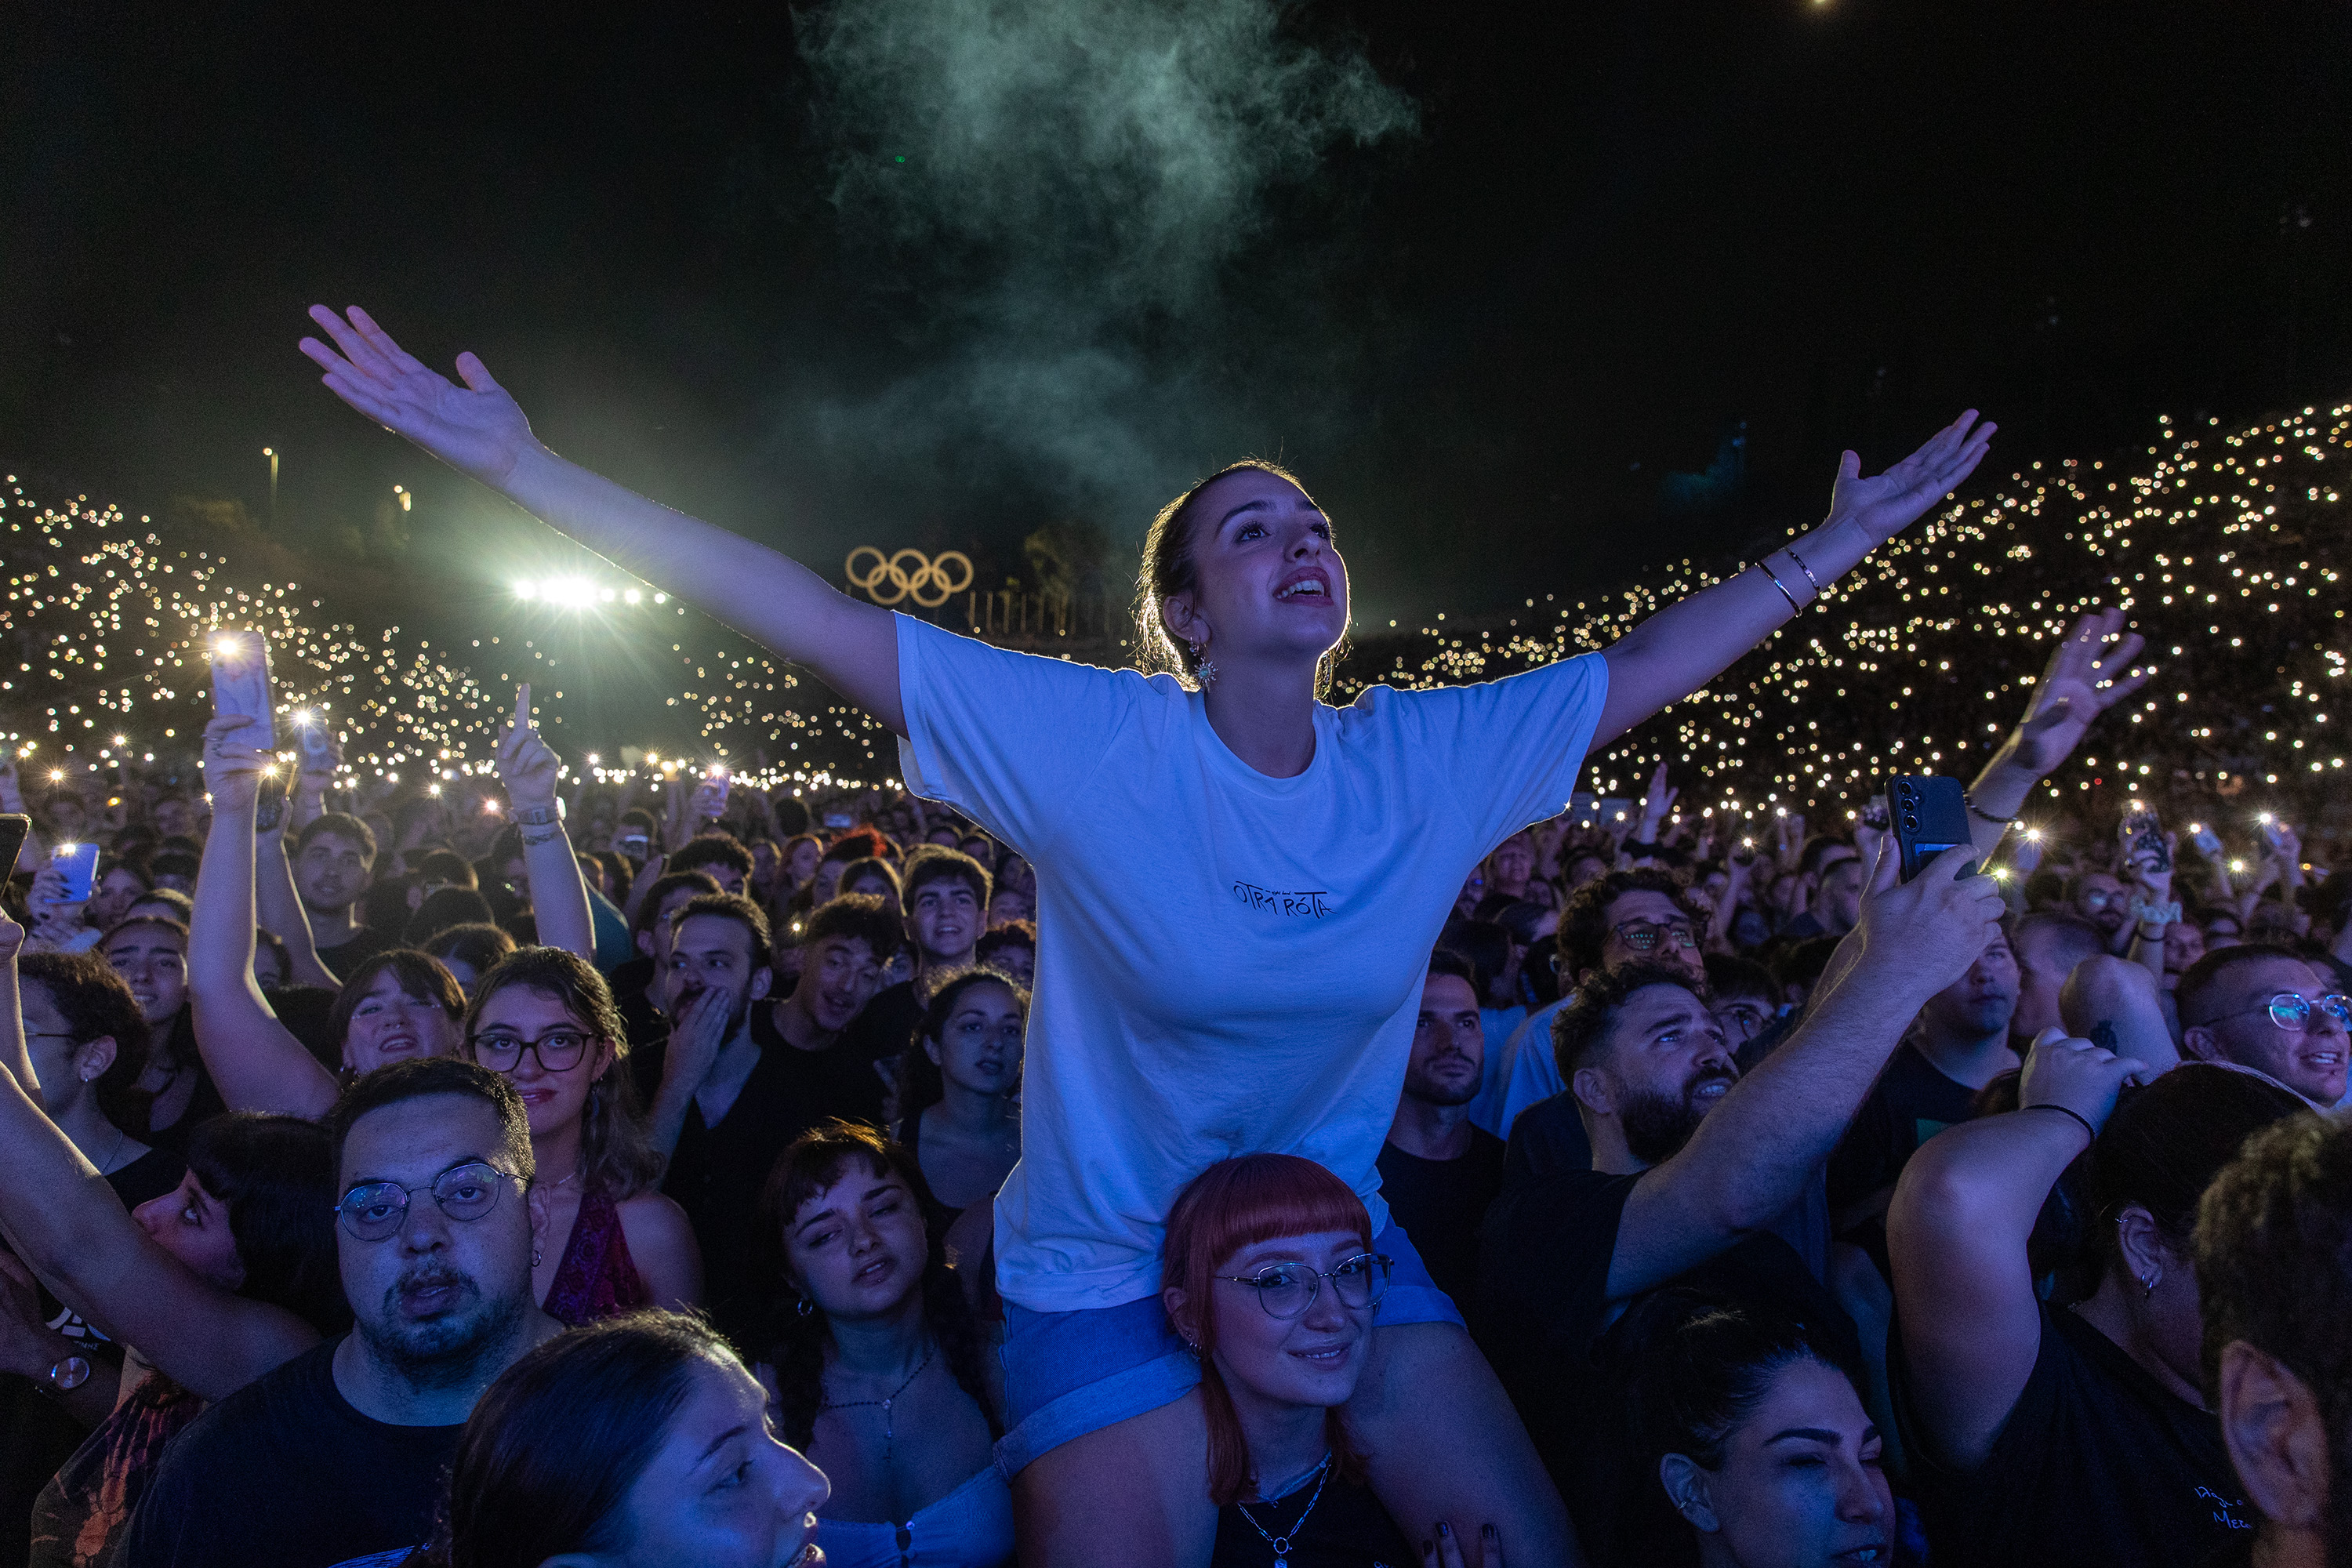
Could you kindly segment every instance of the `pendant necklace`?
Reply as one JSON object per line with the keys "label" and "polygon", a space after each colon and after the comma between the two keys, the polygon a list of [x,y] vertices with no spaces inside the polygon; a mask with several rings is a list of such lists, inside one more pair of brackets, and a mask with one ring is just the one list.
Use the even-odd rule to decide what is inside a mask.
{"label": "pendant necklace", "polygon": [[1250,1514],[1247,1505],[1235,1502],[1242,1516],[1273,1549],[1277,1568],[1286,1563],[1297,1538],[1319,1500],[1329,1475],[1331,1456],[1328,1451],[1316,1468],[1318,1477],[1313,1496],[1299,1516],[1281,1536],[1271,1534]]}
{"label": "pendant necklace", "polygon": [[885,1417],[885,1465],[890,1463],[894,1440],[894,1426],[893,1408],[896,1402],[931,1363],[936,1355],[938,1346],[934,1342],[921,1362],[888,1397],[877,1400],[835,1402],[828,1400],[820,1408],[824,1410],[842,1410],[850,1408],[879,1406]]}

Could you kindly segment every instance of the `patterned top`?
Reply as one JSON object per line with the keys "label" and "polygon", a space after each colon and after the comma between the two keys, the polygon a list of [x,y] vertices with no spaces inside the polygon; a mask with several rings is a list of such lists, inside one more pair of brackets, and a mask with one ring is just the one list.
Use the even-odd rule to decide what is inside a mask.
{"label": "patterned top", "polygon": [[36,1568],[99,1568],[110,1562],[115,1543],[152,1478],[165,1445],[205,1409],[205,1402],[159,1373],[145,1379],[91,1434],[41,1492],[33,1510],[29,1563]]}
{"label": "patterned top", "polygon": [[653,1298],[632,1259],[615,1202],[602,1193],[584,1194],[567,1246],[543,1306],[548,1314],[568,1326],[580,1326],[654,1304]]}

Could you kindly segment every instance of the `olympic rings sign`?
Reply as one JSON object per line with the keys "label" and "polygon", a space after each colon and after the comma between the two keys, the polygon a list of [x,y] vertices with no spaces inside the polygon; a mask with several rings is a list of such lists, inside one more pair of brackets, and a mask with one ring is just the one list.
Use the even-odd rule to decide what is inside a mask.
{"label": "olympic rings sign", "polygon": [[[864,589],[877,605],[894,605],[908,599],[923,608],[935,608],[971,586],[975,574],[968,556],[958,551],[944,551],[934,560],[913,549],[903,549],[888,556],[874,546],[859,546],[849,553],[844,568],[850,586]],[[860,571],[861,557],[871,557],[871,565]],[[951,580],[951,571],[960,574]]]}

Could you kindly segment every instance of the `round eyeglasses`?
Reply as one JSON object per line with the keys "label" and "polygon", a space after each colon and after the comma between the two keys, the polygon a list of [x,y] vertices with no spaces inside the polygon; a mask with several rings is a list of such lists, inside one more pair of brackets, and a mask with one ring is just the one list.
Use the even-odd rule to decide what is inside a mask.
{"label": "round eyeglasses", "polygon": [[1250,1276],[1218,1276],[1214,1278],[1255,1288],[1261,1308],[1276,1320],[1295,1320],[1309,1310],[1325,1279],[1331,1280],[1337,1299],[1343,1306],[1359,1309],[1375,1305],[1385,1295],[1394,1261],[1388,1257],[1365,1252],[1346,1259],[1326,1273],[1301,1263],[1271,1263]]}
{"label": "round eyeglasses", "polygon": [[403,1227],[413,1194],[427,1191],[449,1219],[465,1222],[480,1219],[492,1211],[504,1183],[521,1179],[479,1160],[451,1167],[423,1186],[412,1187],[388,1181],[363,1184],[352,1188],[334,1207],[343,1228],[356,1239],[372,1242],[388,1238]]}
{"label": "round eyeglasses", "polygon": [[1673,948],[1693,950],[1699,946],[1700,940],[1696,928],[1690,922],[1680,921],[1661,922],[1636,920],[1622,922],[1612,928],[1626,947],[1638,953],[1646,953],[1657,948],[1663,941]]}
{"label": "round eyeglasses", "polygon": [[593,1037],[574,1029],[556,1029],[532,1041],[505,1030],[484,1031],[468,1037],[467,1043],[477,1063],[502,1074],[515,1071],[526,1051],[532,1055],[544,1071],[560,1072],[576,1067],[595,1041]]}
{"label": "round eyeglasses", "polygon": [[2266,1003],[2221,1015],[2195,1026],[2207,1026],[2229,1018],[2265,1011],[2278,1028],[2294,1034],[2307,1031],[2315,1009],[2324,1012],[2339,1028],[2352,1033],[2352,1000],[2340,994],[2331,994],[2313,1001],[2295,993],[2275,994]]}

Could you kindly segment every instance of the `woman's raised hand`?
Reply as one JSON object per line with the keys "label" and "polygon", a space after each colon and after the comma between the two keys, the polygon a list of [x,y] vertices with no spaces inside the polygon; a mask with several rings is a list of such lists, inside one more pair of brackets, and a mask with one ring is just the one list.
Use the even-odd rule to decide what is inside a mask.
{"label": "woman's raised hand", "polygon": [[560,760],[541,736],[530,716],[530,684],[520,683],[515,715],[500,735],[496,754],[497,772],[508,790],[511,804],[520,808],[544,808],[554,805],[561,768]]}
{"label": "woman's raised hand", "polygon": [[2141,636],[2126,631],[2126,614],[2119,608],[2103,608],[2082,617],[2055,648],[2030,700],[2029,714],[2017,733],[2014,753],[2016,763],[2039,778],[2046,777],[2066,760],[2099,715],[2144,686],[2154,671],[2132,669],[2132,662],[2145,647]]}
{"label": "woman's raised hand", "polygon": [[455,364],[465,386],[458,386],[402,349],[366,312],[354,305],[344,317],[323,306],[312,306],[309,314],[333,341],[333,348],[310,336],[300,340],[299,350],[324,371],[324,384],[351,406],[457,469],[494,488],[501,486],[523,454],[538,445],[519,405],[470,352],[460,353]]}
{"label": "woman's raised hand", "polygon": [[1977,411],[1970,408],[1911,455],[1876,477],[1863,478],[1858,453],[1844,451],[1833,488],[1830,521],[1850,518],[1860,523],[1874,546],[1885,542],[1947,496],[1970,474],[1985,454],[1997,426],[1979,420]]}
{"label": "woman's raised hand", "polygon": [[215,796],[227,795],[232,790],[257,795],[264,771],[276,766],[276,754],[246,736],[260,734],[258,722],[247,715],[224,714],[208,721],[204,733],[203,767],[207,790]]}

